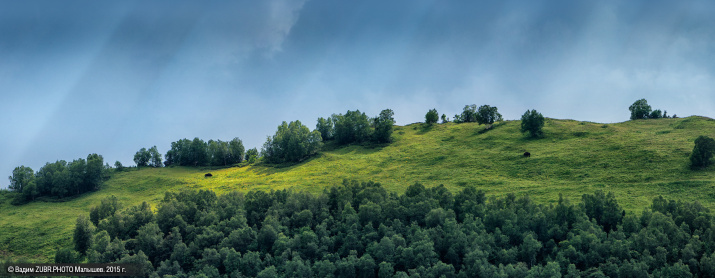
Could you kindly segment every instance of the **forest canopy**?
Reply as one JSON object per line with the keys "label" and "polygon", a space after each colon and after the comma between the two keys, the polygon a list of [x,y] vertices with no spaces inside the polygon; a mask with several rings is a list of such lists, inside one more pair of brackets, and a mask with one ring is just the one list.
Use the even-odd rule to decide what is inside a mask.
{"label": "forest canopy", "polygon": [[[272,191],[229,192],[220,196],[211,191],[184,191],[166,194],[155,211],[147,203],[121,210],[114,199],[108,199],[93,209],[89,222],[85,216],[77,218],[75,250],[63,249],[58,252],[57,261],[86,258],[89,263],[130,262],[140,265],[150,276],[197,277],[404,277],[649,277],[681,277],[700,276],[715,271],[715,229],[710,212],[699,204],[655,199],[650,207],[638,215],[624,213],[612,194],[598,191],[593,194],[584,194],[580,202],[574,204],[560,197],[557,203],[549,205],[536,204],[527,196],[508,195],[487,198],[484,192],[469,186],[454,194],[442,186],[427,188],[419,183],[409,186],[404,194],[389,193],[378,183],[363,183],[344,181],[342,185],[324,189],[322,195],[282,190]],[[91,237],[82,236],[88,231],[93,232]]]}

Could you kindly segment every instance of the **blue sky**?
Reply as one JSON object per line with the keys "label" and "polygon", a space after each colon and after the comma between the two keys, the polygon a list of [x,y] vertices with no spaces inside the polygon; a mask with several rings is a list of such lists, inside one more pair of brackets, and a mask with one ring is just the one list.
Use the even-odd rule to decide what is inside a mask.
{"label": "blue sky", "polygon": [[628,121],[628,105],[643,97],[653,106],[681,116],[715,114],[715,4],[711,1],[390,1],[265,0],[252,1],[3,1],[0,17],[0,172],[10,175],[13,168],[22,164],[37,170],[46,162],[75,159],[94,152],[103,155],[106,162],[132,165],[133,154],[141,148],[155,145],[165,154],[171,142],[183,138],[222,139],[241,138],[247,147],[260,147],[282,121],[299,120],[313,129],[318,117],[358,109],[372,116],[390,107],[399,126],[421,121],[431,107],[451,117],[468,104],[497,106],[506,119],[517,119],[528,109],[536,109],[548,117],[603,122]]}

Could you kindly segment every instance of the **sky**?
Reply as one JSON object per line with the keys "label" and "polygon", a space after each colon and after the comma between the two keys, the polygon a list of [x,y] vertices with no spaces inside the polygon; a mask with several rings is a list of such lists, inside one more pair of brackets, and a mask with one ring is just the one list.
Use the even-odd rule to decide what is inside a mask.
{"label": "sky", "polygon": [[629,120],[629,105],[644,97],[651,106],[682,117],[692,115],[715,116],[715,15],[715,1],[440,1],[434,0],[354,1],[332,0],[192,1],[0,1],[0,159],[0,172],[9,176],[17,165],[30,166],[36,171],[47,162],[85,158],[91,153],[100,153],[111,166],[117,161],[130,166],[135,152],[155,145],[165,154],[172,142],[184,138],[218,139],[226,141],[238,136],[247,148],[259,148],[282,121],[299,120],[313,130],[318,118],[357,109],[373,117],[384,109],[392,109],[398,126],[423,121],[426,112],[433,108],[451,118],[469,104],[497,106],[504,119],[518,119],[527,109],[535,109],[547,117],[607,123]]}

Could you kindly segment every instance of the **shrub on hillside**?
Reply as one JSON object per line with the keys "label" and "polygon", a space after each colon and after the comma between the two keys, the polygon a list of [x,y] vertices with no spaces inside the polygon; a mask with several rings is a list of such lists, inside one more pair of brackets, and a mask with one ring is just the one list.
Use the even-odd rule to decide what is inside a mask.
{"label": "shrub on hillside", "polygon": [[252,148],[247,151],[246,150],[245,159],[250,164],[255,163],[257,160],[259,156],[259,153],[257,149],[256,148]]}
{"label": "shrub on hillside", "polygon": [[117,172],[118,171],[122,171],[124,168],[124,167],[120,161],[116,161],[114,165]]}
{"label": "shrub on hillside", "polygon": [[540,137],[543,135],[542,128],[543,128],[545,119],[544,119],[543,115],[535,110],[527,110],[521,117],[521,133],[528,132],[531,137]]}
{"label": "shrub on hillside", "polygon": [[427,123],[429,125],[436,124],[439,119],[439,115],[436,109],[431,109],[426,113],[425,118],[425,123]]}
{"label": "shrub on hillside", "polygon": [[695,141],[695,145],[692,152],[690,156],[691,166],[693,168],[699,168],[706,167],[712,164],[711,158],[715,152],[715,140],[707,136],[699,136]]}
{"label": "shrub on hillside", "polygon": [[393,131],[393,126],[395,123],[394,117],[394,112],[390,109],[382,110],[378,117],[372,119],[372,128],[374,129],[372,139],[373,142],[378,143],[386,143],[391,141],[391,135]]}
{"label": "shrub on hillside", "polygon": [[661,110],[657,109],[655,110],[653,110],[648,117],[648,118],[653,119],[657,119],[664,118],[664,117]]}

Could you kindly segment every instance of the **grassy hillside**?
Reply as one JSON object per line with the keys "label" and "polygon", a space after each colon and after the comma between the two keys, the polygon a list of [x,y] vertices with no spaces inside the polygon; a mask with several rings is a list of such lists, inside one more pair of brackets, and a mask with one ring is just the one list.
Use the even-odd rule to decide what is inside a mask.
{"label": "grassy hillside", "polygon": [[[429,127],[419,124],[396,127],[391,144],[380,146],[353,146],[338,148],[330,145],[319,155],[300,164],[282,167],[260,165],[213,170],[181,167],[153,169],[115,173],[99,192],[86,194],[67,202],[57,203],[37,202],[15,207],[0,195],[0,256],[23,257],[40,261],[51,261],[57,248],[70,245],[75,221],[78,214],[87,214],[90,207],[109,195],[116,195],[126,207],[146,201],[155,206],[165,192],[187,188],[215,190],[219,193],[234,190],[246,191],[250,190],[293,189],[320,192],[324,187],[341,183],[343,179],[370,180],[379,182],[390,191],[401,192],[408,185],[419,182],[431,187],[442,183],[455,192],[466,186],[476,186],[491,195],[501,195],[513,192],[518,195],[529,194],[534,200],[545,203],[556,202],[559,192],[574,200],[586,193],[601,189],[614,192],[622,206],[628,211],[639,212],[656,196],[663,195],[670,199],[699,201],[709,208],[715,208],[715,166],[697,172],[688,168],[688,156],[692,149],[694,139],[701,134],[715,137],[715,121],[701,116],[679,119],[640,120],[614,124],[602,124],[569,120],[547,119],[543,139],[526,139],[519,131],[520,121],[499,122],[489,131],[475,124],[442,124]],[[526,150],[532,154],[531,159],[521,156]],[[203,174],[210,171],[213,178],[204,178]]]}

